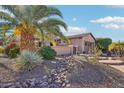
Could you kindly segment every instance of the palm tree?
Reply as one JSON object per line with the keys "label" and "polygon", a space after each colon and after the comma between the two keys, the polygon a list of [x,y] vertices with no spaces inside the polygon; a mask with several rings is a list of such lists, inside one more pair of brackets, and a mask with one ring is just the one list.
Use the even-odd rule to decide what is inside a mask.
{"label": "palm tree", "polygon": [[[45,24],[47,23],[47,21],[51,20],[52,23],[52,15],[53,16],[58,16],[62,18],[62,13],[56,8],[48,6],[42,6],[44,5],[40,6],[11,6],[13,5],[9,6],[3,5],[2,8],[3,10],[7,10],[5,11],[0,11],[0,19],[4,20],[5,22],[9,24],[10,28],[13,28],[13,30],[19,30],[21,33],[21,42],[20,46],[21,50],[27,49],[25,50],[35,51],[35,46],[34,39],[35,41],[34,34],[35,36],[36,32],[41,31],[41,32],[46,31],[45,33],[49,32],[49,34],[56,35],[63,37],[65,36],[61,33],[60,28],[60,26],[65,28],[66,30],[66,26],[65,23],[58,19],[59,25],[54,26],[54,24],[51,24],[50,28],[49,25]],[[56,21],[54,20],[53,20],[54,23]],[[3,22],[2,20],[1,24]],[[51,23],[49,22],[48,22],[49,24]],[[62,22],[62,26],[61,24]]]}
{"label": "palm tree", "polygon": [[61,31],[61,26],[65,28],[64,29],[68,30],[67,29],[67,25],[62,21],[54,18],[49,18],[51,19],[48,19],[38,24],[39,30],[39,31],[41,35],[40,35],[42,43],[42,46],[45,45],[45,40],[52,42],[54,42],[54,39],[53,38],[57,36],[58,37],[62,40],[67,42],[68,44],[68,41],[66,37],[65,37]]}

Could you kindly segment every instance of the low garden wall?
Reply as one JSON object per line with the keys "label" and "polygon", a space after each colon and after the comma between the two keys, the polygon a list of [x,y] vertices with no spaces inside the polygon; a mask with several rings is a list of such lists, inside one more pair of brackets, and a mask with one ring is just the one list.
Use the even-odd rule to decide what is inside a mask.
{"label": "low garden wall", "polygon": [[67,46],[54,46],[52,47],[57,53],[57,55],[69,55],[73,53],[73,47]]}

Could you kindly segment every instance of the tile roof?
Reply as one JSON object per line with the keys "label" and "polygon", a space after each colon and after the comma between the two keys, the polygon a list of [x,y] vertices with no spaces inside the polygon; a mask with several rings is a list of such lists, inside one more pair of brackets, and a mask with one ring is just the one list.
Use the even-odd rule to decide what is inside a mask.
{"label": "tile roof", "polygon": [[80,34],[67,36],[67,38],[71,38],[82,37],[87,35],[91,35],[94,39],[95,40],[96,40],[94,36],[93,37],[92,33],[84,33]]}

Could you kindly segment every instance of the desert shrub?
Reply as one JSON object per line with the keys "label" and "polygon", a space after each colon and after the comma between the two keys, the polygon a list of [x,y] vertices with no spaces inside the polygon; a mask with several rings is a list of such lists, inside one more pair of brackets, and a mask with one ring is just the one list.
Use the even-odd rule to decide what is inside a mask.
{"label": "desert shrub", "polygon": [[51,60],[49,59],[54,59],[56,55],[56,51],[50,47],[48,46],[43,46],[45,47],[41,47],[38,52],[39,55],[45,59]]}
{"label": "desert shrub", "polygon": [[9,57],[12,58],[16,58],[20,52],[19,46],[18,48],[17,46],[9,50]]}
{"label": "desert shrub", "polygon": [[0,54],[4,53],[4,48],[0,47]]}
{"label": "desert shrub", "polygon": [[30,51],[24,50],[23,52],[22,50],[21,57],[24,64],[24,69],[29,71],[33,69],[37,62],[41,62],[42,61],[40,56],[35,53]]}
{"label": "desert shrub", "polygon": [[8,56],[9,54],[10,49],[11,49],[17,46],[16,43],[13,42],[9,44],[5,47],[5,52]]}
{"label": "desert shrub", "polygon": [[14,58],[17,57],[17,56],[20,52],[19,46],[14,42],[12,42],[6,46],[5,49],[5,54],[9,56],[10,58]]}
{"label": "desert shrub", "polygon": [[90,62],[93,64],[99,64],[99,58],[102,53],[102,51],[96,46],[95,45],[93,52],[94,50],[94,53],[90,55],[89,59],[89,63]]}

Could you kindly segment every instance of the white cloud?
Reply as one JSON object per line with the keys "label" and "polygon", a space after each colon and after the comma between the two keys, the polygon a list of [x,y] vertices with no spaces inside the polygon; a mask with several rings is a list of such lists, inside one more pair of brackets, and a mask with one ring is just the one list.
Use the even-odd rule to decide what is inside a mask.
{"label": "white cloud", "polygon": [[76,20],[77,22],[77,18],[75,17],[71,20],[75,22]]}
{"label": "white cloud", "polygon": [[111,5],[112,8],[124,8],[124,5]]}
{"label": "white cloud", "polygon": [[99,24],[103,27],[107,29],[116,30],[124,30],[124,17],[114,16],[115,17],[108,16],[106,17],[100,18],[95,20],[91,20],[90,22]]}
{"label": "white cloud", "polygon": [[104,28],[114,30],[124,30],[124,25],[115,24],[111,23],[112,24],[108,24],[102,25]]}
{"label": "white cloud", "polygon": [[64,31],[62,32],[66,35],[74,35],[84,33],[88,32],[87,31],[87,29],[82,27],[73,26],[69,26],[68,29],[68,31]]}
{"label": "white cloud", "polygon": [[115,17],[107,16],[109,17],[99,18],[101,19],[92,20],[89,22],[96,23],[124,23],[124,17],[120,17],[114,16]]}

